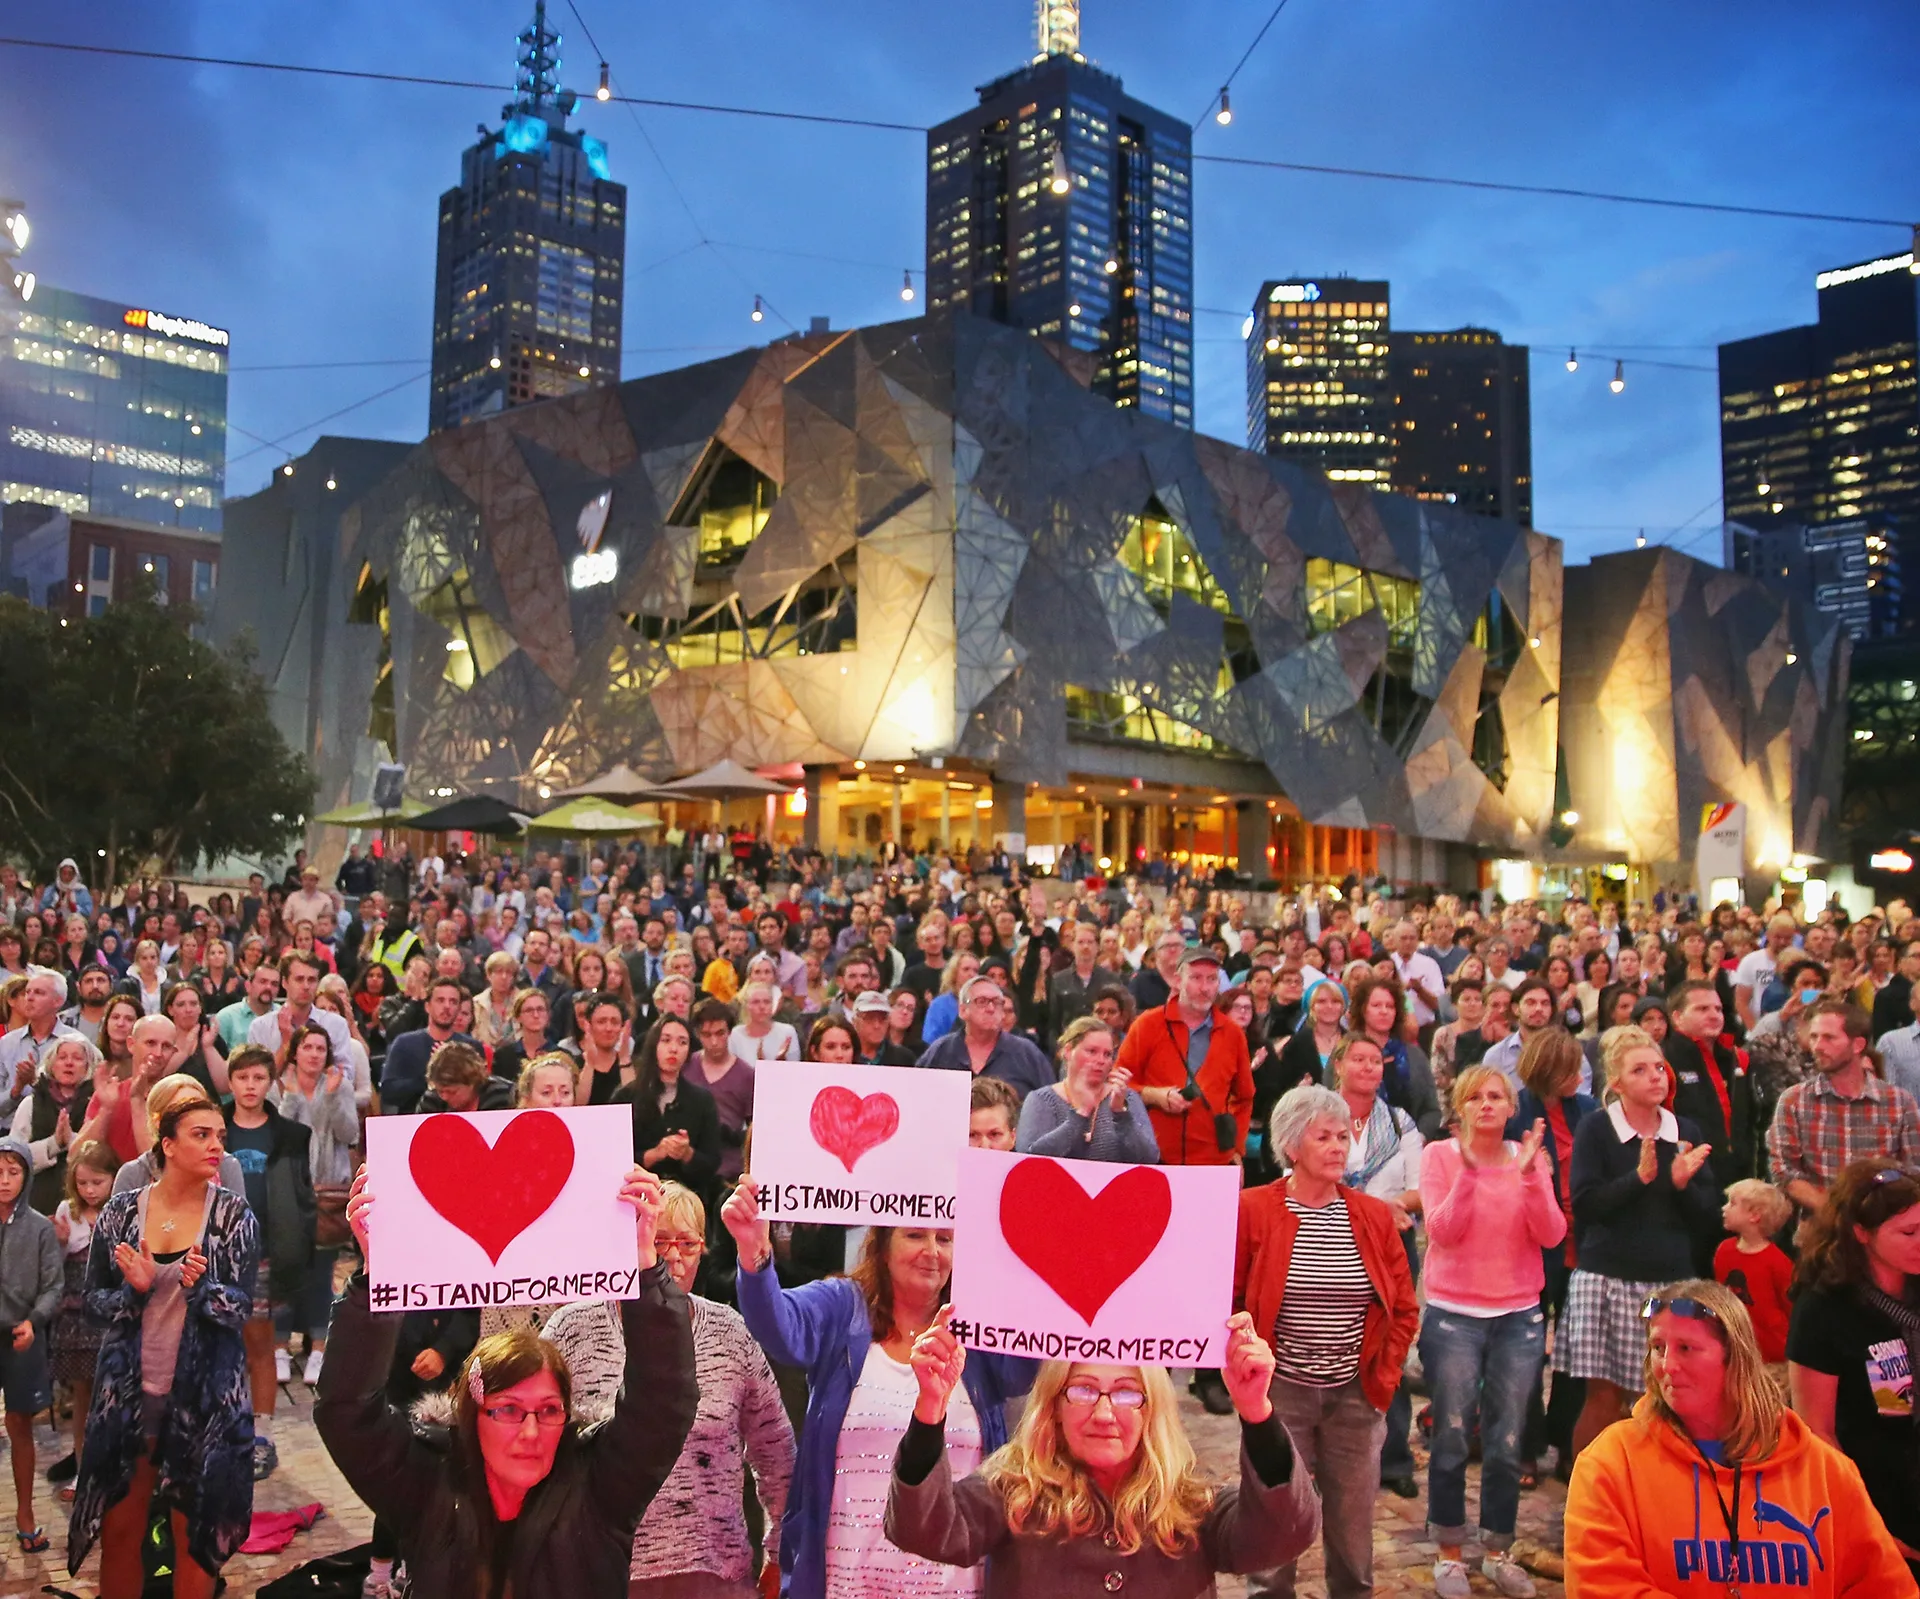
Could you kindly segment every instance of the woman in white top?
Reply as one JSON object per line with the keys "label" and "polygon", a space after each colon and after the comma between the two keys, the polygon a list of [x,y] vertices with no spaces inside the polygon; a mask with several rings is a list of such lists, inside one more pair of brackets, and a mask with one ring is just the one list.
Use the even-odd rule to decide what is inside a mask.
{"label": "woman in white top", "polygon": [[317,1008],[330,1011],[341,1017],[347,1026],[349,1035],[349,1051],[352,1061],[354,1096],[357,1111],[364,1115],[369,1106],[373,1089],[369,1051],[354,1013],[347,981],[336,973],[329,973],[321,978],[314,1002]]}
{"label": "woman in white top", "polygon": [[133,966],[119,985],[119,991],[138,998],[144,1015],[159,1015],[168,981],[161,964],[159,944],[149,939],[142,939],[135,946]]}
{"label": "woman in white top", "polygon": [[796,1030],[789,1024],[776,1020],[777,989],[765,980],[753,980],[741,991],[746,1014],[744,1021],[732,1029],[729,1042],[735,1056],[748,1061],[777,1060],[799,1061],[803,1056]]}

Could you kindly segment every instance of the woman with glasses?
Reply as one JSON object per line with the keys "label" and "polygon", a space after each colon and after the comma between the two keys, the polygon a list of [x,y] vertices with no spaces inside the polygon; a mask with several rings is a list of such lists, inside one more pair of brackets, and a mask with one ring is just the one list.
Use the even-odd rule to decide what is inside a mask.
{"label": "woman with glasses", "polygon": [[[904,1552],[885,1536],[884,1523],[896,1452],[912,1418],[919,1387],[908,1357],[949,1296],[954,1234],[945,1229],[881,1226],[870,1228],[852,1272],[783,1289],[773,1268],[773,1243],[749,1174],[722,1207],[722,1218],[738,1249],[737,1303],[751,1333],[773,1361],[808,1372],[808,1396],[794,1481],[783,1519],[779,1549],[785,1599],[922,1599],[979,1593],[980,1576]],[[948,1448],[961,1475],[1006,1443],[1005,1403],[1032,1383],[1033,1362],[978,1353],[967,1360],[952,1404]]]}
{"label": "woman with glasses", "polygon": [[[604,1425],[586,1428],[574,1411],[570,1368],[555,1345],[524,1329],[483,1337],[460,1367],[448,1427],[419,1432],[385,1394],[402,1316],[372,1311],[365,1268],[357,1272],[336,1307],[329,1357],[320,1379],[313,1419],[331,1457],[359,1498],[397,1531],[415,1593],[495,1599],[585,1599],[625,1592],[635,1528],[677,1459],[695,1416],[698,1395],[689,1306],[654,1248],[663,1202],[660,1181],[638,1167],[630,1169],[619,1196],[635,1210],[639,1271],[634,1298],[620,1302],[624,1355],[617,1398]],[[379,1223],[364,1169],[354,1180],[346,1214],[364,1259]]]}
{"label": "woman with glasses", "polygon": [[[704,1252],[707,1220],[704,1205],[691,1190],[672,1182],[665,1184],[654,1245],[674,1282],[691,1304],[698,1406],[685,1448],[641,1521],[633,1546],[629,1599],[754,1599],[756,1575],[743,1507],[744,1470],[750,1465],[766,1533],[762,1570],[778,1574],[778,1531],[794,1463],[795,1440],[772,1371],[737,1311],[694,1293]],[[618,1316],[610,1301],[589,1301],[563,1307],[547,1324],[542,1335],[560,1350],[572,1374],[575,1409],[585,1418],[611,1411],[617,1399],[627,1351]]]}
{"label": "woman with glasses", "polygon": [[1638,1313],[1645,1333],[1645,1391],[1628,1420],[1607,1430],[1581,1455],[1574,1469],[1565,1511],[1566,1591],[1570,1599],[1643,1599],[1650,1594],[1747,1599],[1910,1599],[1918,1590],[1853,1464],[1784,1404],[1763,1363],[1747,1312],[1733,1291],[1709,1280],[1684,1280],[1645,1298]]}
{"label": "woman with glasses", "polygon": [[1908,1561],[1920,1576],[1920,1422],[1911,1372],[1920,1351],[1920,1175],[1882,1157],[1856,1162],[1840,1173],[1802,1242],[1788,1343],[1788,1374],[1794,1409],[1816,1435],[1839,1447],[1859,1468],[1866,1487]]}
{"label": "woman with glasses", "polygon": [[1268,1394],[1275,1358],[1244,1311],[1232,1317],[1222,1373],[1240,1422],[1241,1454],[1238,1484],[1218,1486],[1200,1469],[1178,1416],[1176,1394],[1164,1368],[1056,1362],[1043,1365],[1013,1441],[970,1474],[958,1471],[945,1437],[950,1400],[972,1359],[948,1328],[945,1307],[910,1353],[917,1391],[910,1425],[894,1459],[887,1512],[887,1534],[900,1548],[951,1567],[973,1567],[990,1560],[982,1593],[990,1597],[1089,1592],[1161,1596],[1211,1594],[1218,1572],[1247,1573],[1293,1560],[1311,1544],[1318,1520],[1313,1488]]}

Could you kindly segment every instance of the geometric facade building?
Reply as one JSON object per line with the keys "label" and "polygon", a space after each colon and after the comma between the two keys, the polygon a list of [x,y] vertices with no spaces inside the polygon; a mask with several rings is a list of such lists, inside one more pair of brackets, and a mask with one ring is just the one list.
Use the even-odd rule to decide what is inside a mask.
{"label": "geometric facade building", "polygon": [[429,429],[436,432],[506,408],[618,380],[623,306],[626,190],[610,179],[605,144],[566,124],[580,97],[558,87],[560,36],[546,27],[544,0],[536,0],[534,20],[519,36],[517,99],[502,108],[503,125],[462,152],[460,182],[439,197]]}
{"label": "geometric facade building", "polygon": [[926,260],[929,311],[979,315],[1039,334],[1092,358],[1091,387],[1116,403],[1189,428],[1193,425],[1193,310],[1191,130],[1188,124],[1125,94],[1120,78],[1094,65],[1081,53],[1077,3],[1049,0],[1037,7],[1038,53],[1029,64],[979,89],[977,106],[930,129],[927,138]]}
{"label": "geometric facade building", "polygon": [[1746,576],[1664,549],[1614,553],[1567,572],[1563,737],[1568,781],[1579,815],[1572,855],[1601,852],[1654,864],[1691,862],[1705,804],[1728,801],[1746,804],[1750,874],[1772,881],[1797,856],[1834,859],[1851,640],[1838,619]]}
{"label": "geometric facade building", "polygon": [[[1365,489],[1113,405],[1088,391],[1088,363],[1017,329],[962,315],[814,335],[508,412],[433,435],[366,491],[340,500],[330,547],[337,577],[308,588],[306,747],[323,773],[322,805],[361,792],[381,745],[409,766],[415,792],[494,785],[528,800],[624,761],[662,778],[729,756],[750,766],[929,762],[975,774],[998,834],[1021,835],[1027,787],[1180,771],[1255,806],[1265,798],[1315,824],[1537,854],[1552,813],[1560,714],[1561,546],[1519,526]],[[223,631],[245,624],[245,587],[223,583]]]}

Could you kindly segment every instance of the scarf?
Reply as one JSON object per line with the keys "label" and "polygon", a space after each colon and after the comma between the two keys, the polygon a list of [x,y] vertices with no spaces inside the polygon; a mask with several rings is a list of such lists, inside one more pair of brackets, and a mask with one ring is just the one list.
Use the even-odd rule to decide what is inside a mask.
{"label": "scarf", "polygon": [[1403,1133],[1397,1121],[1397,1113],[1388,1103],[1376,1095],[1361,1137],[1362,1145],[1361,1161],[1358,1167],[1350,1168],[1347,1175],[1347,1185],[1363,1192],[1397,1152]]}

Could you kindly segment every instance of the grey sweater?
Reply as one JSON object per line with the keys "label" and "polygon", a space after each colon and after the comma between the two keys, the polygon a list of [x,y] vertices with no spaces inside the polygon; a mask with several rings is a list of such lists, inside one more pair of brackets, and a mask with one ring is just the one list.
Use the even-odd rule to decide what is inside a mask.
{"label": "grey sweater", "polygon": [[1066,1097],[1063,1086],[1031,1092],[1022,1105],[1015,1146],[1022,1153],[1130,1164],[1159,1163],[1162,1155],[1144,1103],[1137,1091],[1128,1090],[1125,1109],[1116,1115],[1104,1095],[1090,1118],[1081,1116]]}
{"label": "grey sweater", "polygon": [[37,1337],[43,1337],[61,1298],[63,1283],[63,1255],[49,1218],[29,1208],[24,1190],[7,1218],[0,1222],[0,1334],[24,1321],[32,1321]]}

